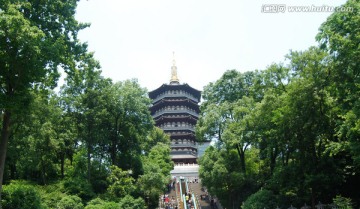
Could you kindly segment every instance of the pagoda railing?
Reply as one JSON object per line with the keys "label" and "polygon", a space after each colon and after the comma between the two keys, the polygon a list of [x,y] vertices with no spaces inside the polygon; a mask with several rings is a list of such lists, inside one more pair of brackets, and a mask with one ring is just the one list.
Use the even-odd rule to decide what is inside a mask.
{"label": "pagoda railing", "polygon": [[196,112],[187,110],[161,110],[159,111],[153,115],[153,118],[155,118],[164,114],[169,113],[185,113],[190,114],[198,118],[199,116]]}
{"label": "pagoda railing", "polygon": [[153,103],[155,103],[160,100],[164,98],[169,98],[184,97],[189,98],[197,102],[199,102],[198,99],[191,95],[189,94],[180,93],[176,94],[164,94],[160,95],[153,100]]}
{"label": "pagoda railing", "polygon": [[170,146],[173,148],[180,148],[185,147],[183,148],[188,147],[195,149],[198,149],[196,145],[190,144],[171,144]]}
{"label": "pagoda railing", "polygon": [[179,126],[177,127],[160,127],[162,130],[167,131],[176,131],[187,130],[192,131],[194,132],[195,130],[196,129],[188,126],[182,127],[183,126]]}
{"label": "pagoda railing", "polygon": [[193,151],[189,151],[177,150],[171,150],[170,155],[174,156],[175,155],[182,155],[187,154],[197,157],[197,152]]}

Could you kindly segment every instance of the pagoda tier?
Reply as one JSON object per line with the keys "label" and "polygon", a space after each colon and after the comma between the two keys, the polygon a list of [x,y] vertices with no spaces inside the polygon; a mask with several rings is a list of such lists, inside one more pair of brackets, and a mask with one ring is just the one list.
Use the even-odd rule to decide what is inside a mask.
{"label": "pagoda tier", "polygon": [[156,119],[155,118],[155,122],[156,126],[160,126],[164,124],[171,123],[186,123],[194,125],[196,125],[197,121],[197,118],[190,115],[186,116],[179,116],[175,117],[167,116],[161,116]]}
{"label": "pagoda tier", "polygon": [[163,84],[163,85],[156,89],[150,92],[149,93],[149,98],[153,100],[153,104],[164,98],[174,98],[178,97],[187,98],[192,100],[196,102],[200,102],[201,95],[201,91],[199,91],[191,87],[187,84],[178,85],[168,84]]}
{"label": "pagoda tier", "polygon": [[194,133],[180,133],[182,134],[171,133],[170,136],[171,140],[184,139],[182,138],[190,139],[194,141],[196,141],[196,138]]}
{"label": "pagoda tier", "polygon": [[180,98],[182,99],[177,98],[175,99],[162,99],[153,104],[154,105],[150,107],[151,114],[162,108],[165,108],[169,106],[173,106],[178,108],[185,107],[192,109],[198,113],[200,112],[199,107],[199,105],[193,101],[189,99]]}

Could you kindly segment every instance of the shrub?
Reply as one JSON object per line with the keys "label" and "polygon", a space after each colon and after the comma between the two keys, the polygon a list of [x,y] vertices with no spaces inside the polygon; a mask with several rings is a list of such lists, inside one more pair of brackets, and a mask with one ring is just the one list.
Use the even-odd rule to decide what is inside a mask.
{"label": "shrub", "polygon": [[103,200],[99,198],[94,198],[96,199],[91,200],[85,208],[86,209],[117,209],[119,208],[119,204],[114,202],[108,202]]}
{"label": "shrub", "polygon": [[34,186],[30,185],[24,184],[24,182],[14,182],[16,183],[12,183],[9,185],[5,185],[3,188],[1,206],[2,204],[3,209],[37,209],[42,208],[41,205],[41,200],[39,192],[38,192]]}
{"label": "shrub", "polygon": [[344,209],[351,209],[353,208],[351,199],[350,198],[346,198],[338,195],[339,196],[336,196],[333,200],[334,204],[339,208]]}
{"label": "shrub", "polygon": [[73,195],[70,195],[63,197],[57,205],[57,209],[83,209],[84,207],[81,200],[82,199],[77,196]]}
{"label": "shrub", "polygon": [[95,195],[92,188],[91,184],[85,179],[79,178],[69,178],[64,181],[64,189],[66,193],[73,195],[75,195],[81,198],[85,201],[91,200]]}
{"label": "shrub", "polygon": [[245,209],[257,209],[272,208],[276,208],[276,198],[272,191],[271,191],[264,189],[265,190],[260,190],[257,192],[251,195],[244,203],[242,208]]}
{"label": "shrub", "polygon": [[121,206],[118,208],[123,209],[144,209],[146,208],[145,203],[145,201],[141,198],[140,197],[136,199],[133,197],[129,195],[126,195],[125,197],[121,199],[119,205]]}

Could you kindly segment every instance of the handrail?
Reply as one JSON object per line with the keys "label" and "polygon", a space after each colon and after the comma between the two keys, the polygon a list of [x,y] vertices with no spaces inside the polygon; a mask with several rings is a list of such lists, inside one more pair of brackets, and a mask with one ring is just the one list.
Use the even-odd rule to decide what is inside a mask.
{"label": "handrail", "polygon": [[179,182],[180,192],[180,196],[182,196],[183,195],[182,190],[181,182],[181,178],[179,176]]}
{"label": "handrail", "polygon": [[186,190],[186,192],[189,193],[190,192],[189,189],[188,184],[188,180],[189,179],[185,178],[186,182],[185,180]]}
{"label": "handrail", "polygon": [[174,130],[172,131],[186,130],[195,132],[195,128],[190,126],[185,126],[183,127],[180,126],[176,127],[159,127],[163,130],[170,131]]}
{"label": "handrail", "polygon": [[[178,192],[176,186],[177,186],[176,181],[177,183],[177,179],[175,176],[175,182],[174,186],[175,188],[174,187],[175,191],[176,204],[178,205],[179,204],[178,201]],[[173,178],[173,180],[174,180],[174,179]]]}
{"label": "handrail", "polygon": [[196,150],[198,150],[198,147],[195,145],[188,144],[190,145],[182,144],[180,145],[172,144],[171,143],[170,147],[175,149],[179,148],[177,149],[184,148],[190,148]]}
{"label": "handrail", "polygon": [[198,209],[197,208],[198,199],[196,199],[194,193],[192,193],[192,198],[194,201],[194,209]]}
{"label": "handrail", "polygon": [[185,194],[183,194],[183,197],[184,209],[187,209],[186,198],[185,199]]}

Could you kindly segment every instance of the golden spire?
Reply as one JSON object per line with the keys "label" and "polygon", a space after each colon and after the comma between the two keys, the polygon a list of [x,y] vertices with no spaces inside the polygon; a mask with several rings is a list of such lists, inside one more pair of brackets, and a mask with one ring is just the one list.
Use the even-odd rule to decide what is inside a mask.
{"label": "golden spire", "polygon": [[173,54],[173,64],[171,68],[171,77],[170,84],[179,84],[179,80],[177,76],[177,69],[174,55],[174,51]]}

